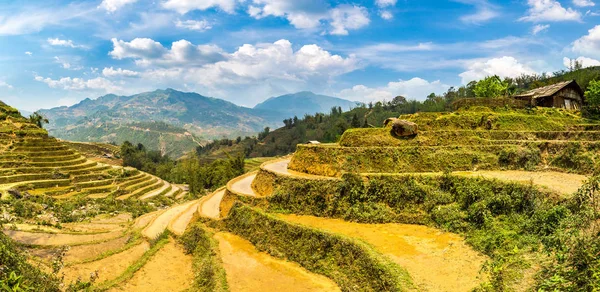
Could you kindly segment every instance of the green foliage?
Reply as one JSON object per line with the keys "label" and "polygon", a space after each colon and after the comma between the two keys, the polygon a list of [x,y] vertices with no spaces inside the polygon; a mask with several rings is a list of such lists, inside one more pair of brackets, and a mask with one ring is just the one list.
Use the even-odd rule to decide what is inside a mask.
{"label": "green foliage", "polygon": [[600,106],[600,80],[595,80],[590,82],[588,87],[586,91],[585,92],[585,100],[589,106]]}
{"label": "green foliage", "polygon": [[219,254],[218,243],[212,238],[212,234],[206,230],[206,227],[200,223],[196,223],[189,226],[184,234],[179,238],[179,242],[182,243],[187,253],[193,255],[194,259],[193,266],[195,273],[195,282],[192,291],[228,291],[228,288],[225,271]]}
{"label": "green foliage", "polygon": [[43,116],[38,112],[34,112],[29,118],[30,123],[34,124],[35,125],[40,128],[43,128],[43,125],[49,123],[49,120]]}
{"label": "green foliage", "polygon": [[15,243],[8,237],[4,234],[0,232],[0,291],[12,292],[23,291],[60,291],[60,281],[53,275],[46,274],[27,262],[26,256],[20,251]]}
{"label": "green foliage", "polygon": [[212,162],[204,163],[195,155],[180,159],[176,161],[155,151],[147,150],[143,144],[134,145],[126,141],[121,147],[121,155],[123,159],[123,165],[132,167],[158,176],[165,180],[175,183],[185,184],[189,185],[190,193],[199,195],[204,193],[206,189],[215,189],[226,184],[230,180],[244,173],[244,156],[239,156],[233,157],[229,156],[225,159],[218,159]]}
{"label": "green foliage", "polygon": [[501,80],[499,76],[495,75],[493,76],[489,76],[477,82],[473,90],[476,96],[477,97],[490,98],[494,98],[502,96],[507,96],[508,94],[507,90],[509,86],[507,82]]}

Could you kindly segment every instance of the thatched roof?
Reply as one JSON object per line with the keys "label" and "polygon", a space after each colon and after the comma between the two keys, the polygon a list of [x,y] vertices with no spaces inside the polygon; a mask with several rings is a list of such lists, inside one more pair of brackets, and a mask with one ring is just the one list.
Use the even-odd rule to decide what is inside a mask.
{"label": "thatched roof", "polygon": [[583,96],[584,92],[580,87],[574,79],[570,81],[566,81],[534,89],[514,96],[518,98],[530,98],[534,100],[539,98],[551,96],[563,89],[567,87],[572,86],[576,90]]}

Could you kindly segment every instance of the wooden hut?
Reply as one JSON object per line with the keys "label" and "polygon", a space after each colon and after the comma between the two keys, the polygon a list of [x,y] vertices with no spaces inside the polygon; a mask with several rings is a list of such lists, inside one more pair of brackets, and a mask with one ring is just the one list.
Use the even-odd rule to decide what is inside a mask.
{"label": "wooden hut", "polygon": [[513,96],[516,99],[527,101],[533,106],[548,107],[563,108],[572,110],[581,109],[584,99],[584,92],[574,79],[570,81],[566,81],[538,88]]}

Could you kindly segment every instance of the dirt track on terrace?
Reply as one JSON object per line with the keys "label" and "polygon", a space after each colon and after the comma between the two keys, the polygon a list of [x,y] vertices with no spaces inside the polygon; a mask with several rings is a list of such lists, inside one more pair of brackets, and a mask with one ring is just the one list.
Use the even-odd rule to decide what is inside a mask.
{"label": "dirt track on terrace", "polygon": [[229,287],[231,292],[244,291],[276,292],[283,291],[287,292],[306,291],[340,291],[336,284],[331,280],[323,276],[307,271],[295,263],[289,262],[275,258],[265,253],[258,252],[252,244],[240,237],[229,233],[220,232],[214,235],[219,243],[219,247],[227,277]]}
{"label": "dirt track on terrace", "polygon": [[150,223],[148,227],[145,228],[142,232],[143,235],[150,239],[156,238],[158,236],[166,229],[171,220],[189,208],[192,204],[196,203],[196,201],[193,201],[178,205],[170,208],[160,215]]}
{"label": "dirt track on terrace", "polygon": [[65,255],[64,262],[68,264],[69,263],[80,262],[86,260],[95,258],[107,252],[118,250],[124,247],[127,243],[130,238],[130,234],[119,238],[96,244],[84,245],[71,247]]}
{"label": "dirt track on terrace", "polygon": [[163,247],[139,270],[134,274],[133,278],[128,281],[121,286],[110,291],[181,291],[186,290],[191,287],[194,279],[194,275],[192,267],[192,257],[185,254],[182,248],[176,244],[172,239],[168,244]]}
{"label": "dirt track on terrace", "polygon": [[377,250],[397,263],[408,271],[418,289],[424,291],[469,291],[478,286],[485,276],[478,274],[486,258],[470,248],[460,236],[424,226],[403,224],[364,224],[349,222],[337,219],[320,218],[309,216],[285,215],[278,215],[279,217],[291,222],[313,227],[359,239],[370,244]]}
{"label": "dirt track on terrace", "polygon": [[64,234],[35,233],[10,230],[4,230],[3,232],[14,240],[21,243],[36,245],[72,245],[90,243],[98,241],[102,241],[116,238],[122,236],[122,231],[117,231],[106,233],[82,235]]}
{"label": "dirt track on terrace", "polygon": [[455,174],[472,177],[478,177],[493,178],[502,180],[515,181],[528,184],[531,182],[534,184],[546,187],[551,190],[564,195],[570,195],[576,192],[583,184],[587,177],[583,175],[573,174],[558,172],[539,172],[517,171],[478,171],[476,172],[457,172]]}
{"label": "dirt track on terrace", "polygon": [[255,192],[254,191],[251,186],[252,183],[256,176],[256,174],[252,174],[254,175],[249,175],[235,182],[231,185],[231,189],[236,192],[244,194],[250,196],[256,196]]}
{"label": "dirt track on terrace", "polygon": [[189,206],[185,211],[181,213],[174,219],[170,222],[168,227],[170,231],[177,235],[182,235],[185,231],[192,218],[197,211],[199,202],[195,201],[194,203],[189,205]]}
{"label": "dirt track on terrace", "polygon": [[203,215],[213,219],[218,219],[220,215],[220,204],[223,197],[225,193],[225,190],[220,190],[215,193],[211,194],[209,198],[203,202],[202,203],[200,207],[200,211]]}

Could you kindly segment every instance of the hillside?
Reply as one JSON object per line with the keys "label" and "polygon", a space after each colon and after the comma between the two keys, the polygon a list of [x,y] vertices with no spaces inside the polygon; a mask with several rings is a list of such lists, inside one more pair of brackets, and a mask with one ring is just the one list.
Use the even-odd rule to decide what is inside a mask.
{"label": "hillside", "polygon": [[141,143],[155,150],[161,150],[165,153],[178,157],[208,139],[251,134],[260,131],[266,126],[277,124],[280,120],[271,113],[237,106],[229,102],[192,93],[181,92],[171,89],[165,89],[128,96],[106,95],[94,100],[88,98],[73,106],[39,111],[51,121],[47,128],[50,134],[62,139],[85,142],[106,142],[121,143],[127,140],[136,143]]}
{"label": "hillside", "polygon": [[329,112],[332,107],[340,107],[344,110],[348,110],[356,106],[356,103],[339,98],[316,94],[306,91],[284,95],[276,97],[272,97],[256,105],[254,109],[266,110],[279,113],[282,119],[293,117],[293,116],[302,117],[306,114],[322,113]]}

